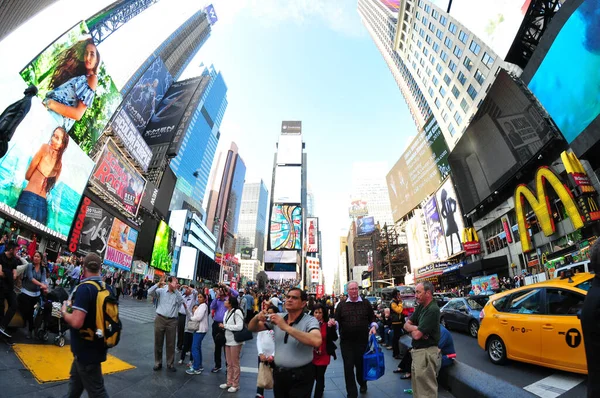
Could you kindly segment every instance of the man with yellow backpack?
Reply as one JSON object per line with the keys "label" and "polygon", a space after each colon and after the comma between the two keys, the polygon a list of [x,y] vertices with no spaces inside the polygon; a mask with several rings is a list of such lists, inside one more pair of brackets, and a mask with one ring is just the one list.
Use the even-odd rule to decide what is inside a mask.
{"label": "man with yellow backpack", "polygon": [[118,303],[110,285],[104,283],[100,275],[102,260],[96,253],[90,253],[84,259],[82,280],[73,292],[70,300],[64,303],[62,309],[62,314],[65,320],[70,326],[70,332],[71,348],[74,358],[70,373],[69,390],[68,397],[79,397],[85,389],[90,397],[108,397],[104,384],[101,365],[107,359],[107,349],[118,344],[122,327],[118,314]]}

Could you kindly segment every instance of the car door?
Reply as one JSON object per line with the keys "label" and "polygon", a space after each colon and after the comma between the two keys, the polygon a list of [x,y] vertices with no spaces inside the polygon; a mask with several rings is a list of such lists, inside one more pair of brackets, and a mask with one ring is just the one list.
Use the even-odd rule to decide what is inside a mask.
{"label": "car door", "polygon": [[546,288],[545,298],[547,313],[541,325],[542,347],[542,360],[550,365],[566,368],[571,371],[586,372],[587,366],[581,324],[577,316],[583,305],[585,297],[582,293],[566,288]]}
{"label": "car door", "polygon": [[447,326],[451,328],[456,326],[455,325],[455,308],[456,304],[454,301],[450,301],[449,303],[444,306],[444,311],[443,316],[446,322]]}
{"label": "car door", "polygon": [[542,295],[544,289],[538,288],[517,291],[508,298],[507,303],[497,315],[498,319],[499,329],[502,332],[500,337],[504,340],[509,358],[518,359],[529,361],[539,362],[541,357],[541,321],[544,316]]}
{"label": "car door", "polygon": [[467,331],[470,318],[469,311],[463,299],[456,299],[455,315],[455,319],[456,327]]}

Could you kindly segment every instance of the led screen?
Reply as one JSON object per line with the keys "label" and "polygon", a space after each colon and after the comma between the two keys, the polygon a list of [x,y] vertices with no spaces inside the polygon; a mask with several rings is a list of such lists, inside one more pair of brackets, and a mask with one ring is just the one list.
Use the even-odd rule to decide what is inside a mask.
{"label": "led screen", "polygon": [[155,268],[170,273],[172,265],[173,252],[175,245],[175,235],[169,227],[164,221],[160,221],[156,232],[150,265]]}
{"label": "led screen", "polygon": [[104,263],[127,271],[130,271],[138,235],[138,231],[128,226],[128,225],[115,217],[109,237],[108,244],[105,255]]}
{"label": "led screen", "polygon": [[551,116],[568,142],[574,141],[600,114],[600,42],[600,10],[600,0],[588,0],[583,2],[569,18],[555,39],[528,86]]}
{"label": "led screen", "polygon": [[273,198],[273,203],[301,203],[301,190],[302,184],[301,180],[302,166],[277,166],[276,170],[274,191]]}
{"label": "led screen", "polygon": [[288,164],[289,165],[302,165],[302,135],[296,135],[288,134],[286,135],[281,135],[279,139],[277,150],[277,164],[280,165]]}
{"label": "led screen", "polygon": [[85,22],[81,22],[49,46],[21,71],[21,76],[28,85],[35,85],[39,90],[37,95],[41,98],[49,113],[58,125],[63,127],[86,153],[90,152],[122,98],[106,69],[101,56],[89,33]]}
{"label": "led screen", "polygon": [[179,259],[177,267],[177,277],[190,280],[194,280],[195,278],[198,250],[195,248],[187,246],[183,246],[180,250]]}
{"label": "led screen", "polygon": [[302,210],[301,206],[295,205],[290,205],[274,204],[272,210],[270,229],[270,237],[271,249],[276,250],[282,250],[286,249],[301,250],[302,220]]}
{"label": "led screen", "polygon": [[357,234],[358,235],[363,235],[372,233],[375,229],[375,226],[374,217],[370,216],[372,217],[359,217],[356,222]]}

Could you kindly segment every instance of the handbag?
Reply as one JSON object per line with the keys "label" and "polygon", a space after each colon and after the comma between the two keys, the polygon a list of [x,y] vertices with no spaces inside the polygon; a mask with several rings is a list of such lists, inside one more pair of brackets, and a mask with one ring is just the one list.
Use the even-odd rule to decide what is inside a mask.
{"label": "handbag", "polygon": [[[234,338],[235,342],[241,343],[253,339],[253,334],[247,328],[244,324],[242,330],[238,331],[232,331]],[[234,323],[236,323],[235,316],[234,317]]]}
{"label": "handbag", "polygon": [[363,377],[365,381],[373,381],[382,377],[385,373],[384,355],[378,343],[375,335],[374,334],[369,337],[369,346],[363,357]]}
{"label": "handbag", "polygon": [[259,365],[257,381],[257,387],[265,389],[273,389],[274,380],[273,379],[273,370],[268,364],[261,362]]}

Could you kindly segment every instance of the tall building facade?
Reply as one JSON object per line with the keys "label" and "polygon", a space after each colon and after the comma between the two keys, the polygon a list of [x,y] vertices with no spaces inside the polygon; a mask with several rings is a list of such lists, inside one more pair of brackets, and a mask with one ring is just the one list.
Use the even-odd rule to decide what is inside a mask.
{"label": "tall building facade", "polygon": [[57,1],[58,0],[6,0],[1,2],[0,3],[0,41],[25,22],[43,10]]}
{"label": "tall building facade", "polygon": [[162,59],[172,77],[177,81],[192,59],[208,38],[211,32],[211,23],[207,11],[203,9],[197,12],[188,19],[165,40],[147,59],[130,78],[122,88],[121,93],[124,97],[132,90],[139,78],[154,61],[158,58]]}
{"label": "tall building facade", "polygon": [[211,80],[197,105],[190,122],[177,155],[170,164],[178,179],[172,198],[170,206],[171,209],[184,209],[184,202],[190,203],[197,209],[201,209],[208,183],[211,169],[220,136],[220,127],[228,104],[227,99],[227,87],[221,73],[216,71],[212,66],[208,69]]}
{"label": "tall building facade", "polygon": [[268,200],[268,189],[262,180],[258,183],[248,183],[244,185],[238,228],[238,233],[235,253],[241,253],[243,248],[252,248],[257,250],[256,259],[262,263],[264,256]]}
{"label": "tall building facade", "polygon": [[368,216],[373,216],[375,224],[378,223],[382,226],[386,224],[389,225],[394,225],[388,192],[386,178],[389,168],[386,162],[354,162],[352,168],[352,199],[359,199],[366,202],[366,206],[368,211]]}

